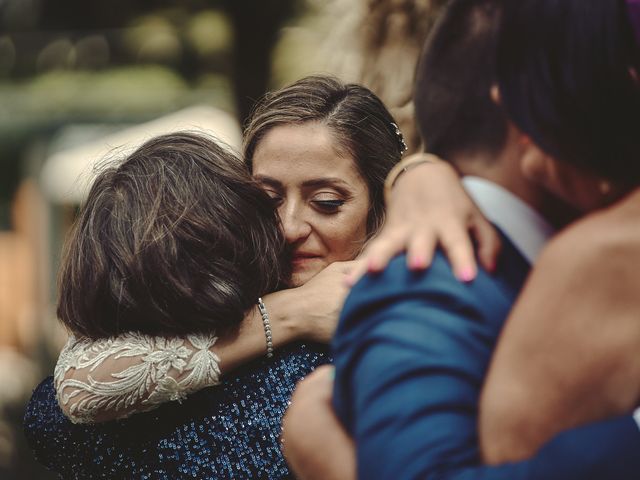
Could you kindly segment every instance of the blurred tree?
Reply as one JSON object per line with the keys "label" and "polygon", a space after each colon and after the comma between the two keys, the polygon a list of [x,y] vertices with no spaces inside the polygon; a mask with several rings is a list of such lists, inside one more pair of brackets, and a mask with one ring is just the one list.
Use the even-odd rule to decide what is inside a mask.
{"label": "blurred tree", "polygon": [[231,17],[235,33],[234,41],[233,80],[236,96],[236,103],[239,117],[243,123],[247,118],[255,101],[267,91],[271,72],[271,55],[278,38],[278,34],[284,23],[297,13],[302,6],[301,0],[264,0],[260,1],[244,0],[223,0],[224,7]]}
{"label": "blurred tree", "polygon": [[[230,78],[237,115],[242,123],[249,114],[255,100],[262,96],[270,85],[272,52],[282,26],[306,6],[307,0],[78,0],[0,0],[0,93],[5,101],[0,107],[0,229],[7,227],[6,208],[21,174],[19,164],[24,148],[34,136],[53,133],[59,126],[72,121],[140,121],[206,97],[224,107],[229,105],[221,96],[227,89],[224,77]],[[185,82],[181,87],[166,74],[159,75],[171,87],[162,94],[162,81],[151,81],[140,89],[140,82],[144,76],[141,68],[130,68],[149,64],[161,65],[172,70]]]}
{"label": "blurred tree", "polygon": [[[190,82],[201,74],[211,70],[210,57],[201,56],[189,40],[191,18],[199,12],[216,7],[224,9],[229,15],[233,29],[233,56],[231,72],[236,98],[237,111],[241,120],[246,118],[253,104],[268,88],[271,71],[271,54],[282,26],[305,6],[304,0],[149,0],[92,0],[5,0],[0,6],[0,34],[5,33],[10,35],[0,37],[0,51],[6,51],[14,64],[10,74],[14,77],[27,77],[37,73],[36,68],[86,66],[87,62],[78,62],[78,48],[95,52],[100,59],[106,55],[111,66],[135,63],[159,63],[169,65]],[[210,23],[211,27],[221,29],[224,36],[229,30],[218,18]],[[76,44],[84,40],[80,47]]]}

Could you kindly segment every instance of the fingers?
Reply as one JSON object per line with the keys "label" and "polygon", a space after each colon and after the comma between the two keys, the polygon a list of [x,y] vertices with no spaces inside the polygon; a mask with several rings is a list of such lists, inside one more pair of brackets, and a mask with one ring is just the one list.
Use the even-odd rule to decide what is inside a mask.
{"label": "fingers", "polygon": [[443,231],[441,238],[441,246],[450,262],[455,275],[458,280],[465,282],[469,282],[476,278],[477,272],[477,267],[474,254],[474,247],[467,231],[456,227],[452,227]]}
{"label": "fingers", "polygon": [[472,233],[477,243],[477,254],[480,264],[489,272],[495,272],[497,261],[502,245],[500,238],[495,228],[483,217],[474,222],[471,228]]}
{"label": "fingers", "polygon": [[407,264],[409,269],[416,271],[423,270],[429,267],[432,261],[434,253],[436,249],[437,240],[434,233],[431,231],[423,230],[415,233],[409,240],[407,251]]}
{"label": "fingers", "polygon": [[406,242],[409,236],[409,232],[405,228],[395,229],[392,227],[388,227],[375,239],[371,242],[366,251],[366,255],[367,271],[371,273],[378,273],[384,270],[390,260],[400,252],[404,251]]}

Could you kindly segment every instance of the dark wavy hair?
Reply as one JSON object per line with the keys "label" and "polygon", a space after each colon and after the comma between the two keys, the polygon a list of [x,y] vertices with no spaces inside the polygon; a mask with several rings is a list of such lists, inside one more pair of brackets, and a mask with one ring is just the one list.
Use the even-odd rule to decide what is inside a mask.
{"label": "dark wavy hair", "polygon": [[59,274],[59,299],[57,313],[62,322],[74,333],[91,338],[111,336],[126,331],[137,331],[156,335],[170,335],[228,329],[238,325],[246,312],[261,295],[277,288],[281,279],[279,256],[284,244],[277,222],[277,216],[267,196],[253,181],[241,160],[210,138],[200,134],[176,133],[155,138],[147,142],[118,164],[110,166],[99,173],[69,235]]}
{"label": "dark wavy hair", "polygon": [[503,111],[490,97],[490,90],[496,78],[495,61],[501,4],[500,0],[453,0],[447,3],[427,39],[417,68],[414,95],[417,122],[427,150],[447,160],[451,160],[460,155],[473,155],[479,152],[486,153],[488,157],[497,157],[504,147],[507,135],[507,118]]}
{"label": "dark wavy hair", "polygon": [[396,132],[395,120],[379,98],[367,88],[356,84],[344,84],[334,77],[317,75],[303,78],[279,90],[267,94],[256,105],[245,127],[243,149],[245,161],[251,171],[253,156],[257,146],[266,133],[276,126],[313,122],[320,122],[327,126],[333,134],[337,146],[355,159],[357,169],[367,184],[371,203],[367,224],[369,234],[375,233],[382,224],[384,217],[384,204],[383,185],[388,172],[399,161],[404,150],[402,136]]}
{"label": "dark wavy hair", "polygon": [[636,43],[624,0],[514,0],[505,2],[497,55],[497,69],[503,105],[512,121],[549,155],[612,180],[631,185],[640,182],[640,90],[638,82],[631,73],[631,68],[640,73],[640,47]]}

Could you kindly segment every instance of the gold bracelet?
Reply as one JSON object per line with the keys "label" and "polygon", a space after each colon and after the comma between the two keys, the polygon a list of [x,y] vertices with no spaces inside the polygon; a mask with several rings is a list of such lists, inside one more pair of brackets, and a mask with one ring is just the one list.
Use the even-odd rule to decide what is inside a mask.
{"label": "gold bracelet", "polygon": [[384,184],[384,191],[385,201],[388,203],[391,193],[393,187],[401,175],[411,168],[424,163],[435,163],[443,161],[435,155],[422,153],[424,154],[420,154],[412,155],[402,160],[391,169],[386,178]]}

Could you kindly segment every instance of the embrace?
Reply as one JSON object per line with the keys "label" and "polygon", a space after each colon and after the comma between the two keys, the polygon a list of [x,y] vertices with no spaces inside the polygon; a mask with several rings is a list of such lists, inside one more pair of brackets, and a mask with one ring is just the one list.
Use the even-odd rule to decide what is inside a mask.
{"label": "embrace", "polygon": [[212,137],[183,131],[155,138],[98,175],[70,233],[59,274],[58,316],[71,333],[53,374],[36,388],[25,416],[25,432],[38,460],[63,478],[229,479],[637,479],[640,467],[640,383],[640,296],[640,244],[640,3],[636,0],[449,0],[431,30],[418,64],[414,89],[415,114],[426,152],[404,157],[406,146],[395,119],[372,90],[322,75],[306,77],[261,98],[245,128],[242,159]]}

